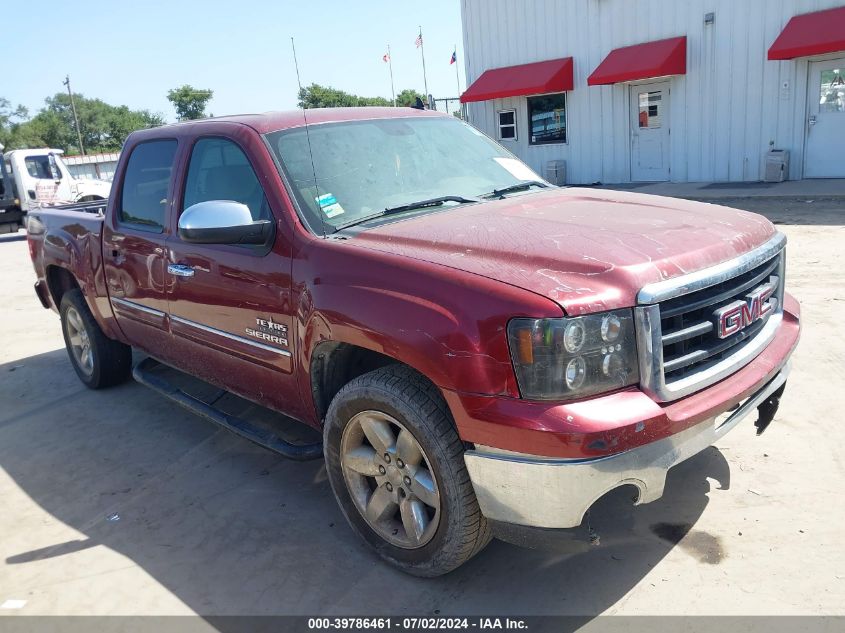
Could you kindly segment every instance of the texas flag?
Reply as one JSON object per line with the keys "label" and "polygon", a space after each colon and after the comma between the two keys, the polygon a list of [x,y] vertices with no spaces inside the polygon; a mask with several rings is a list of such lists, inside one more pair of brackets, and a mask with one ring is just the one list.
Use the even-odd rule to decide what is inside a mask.
{"label": "texas flag", "polygon": [[456,50],[454,50],[450,60],[450,65],[456,63],[457,59],[456,52]]}

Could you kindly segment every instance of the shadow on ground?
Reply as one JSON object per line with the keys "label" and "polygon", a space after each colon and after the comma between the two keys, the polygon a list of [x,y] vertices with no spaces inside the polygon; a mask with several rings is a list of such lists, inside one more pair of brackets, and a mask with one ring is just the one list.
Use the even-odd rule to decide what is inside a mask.
{"label": "shadow on ground", "polygon": [[590,514],[591,527],[601,540],[597,546],[588,545],[585,526],[573,531],[552,549],[528,550],[496,541],[466,566],[445,577],[426,581],[395,572],[369,553],[348,528],[334,502],[322,462],[290,463],[179,409],[134,382],[102,392],[89,392],[78,383],[62,349],[0,366],[0,465],[24,492],[45,511],[84,534],[83,538],[13,553],[5,559],[7,574],[48,559],[76,578],[73,554],[101,544],[130,558],[189,607],[201,614],[560,614],[593,615],[606,610],[643,579],[677,542],[685,554],[707,564],[718,564],[725,552],[718,538],[693,527],[708,503],[712,479],[718,488],[729,488],[730,468],[718,450],[711,448],[671,471],[663,499],[634,509],[629,490],[617,490],[599,501]]}

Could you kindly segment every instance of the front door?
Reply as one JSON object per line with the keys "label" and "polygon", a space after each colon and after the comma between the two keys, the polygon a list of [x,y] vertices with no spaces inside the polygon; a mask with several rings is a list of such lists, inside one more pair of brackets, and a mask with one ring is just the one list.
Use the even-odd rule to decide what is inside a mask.
{"label": "front door", "polygon": [[804,178],[845,178],[845,58],[820,62],[811,62],[809,66],[807,139],[805,149]]}
{"label": "front door", "polygon": [[[24,151],[23,164],[24,170],[21,174],[20,180],[24,193],[21,197],[30,208],[41,206],[51,206],[68,203],[74,201],[74,194],[71,187],[71,179],[69,173],[64,173],[52,153],[38,154],[28,154]],[[20,169],[21,165],[18,161],[16,168]]]}
{"label": "front door", "polygon": [[[292,258],[288,251],[289,237],[283,233],[285,224],[276,221],[275,236],[265,245],[196,244],[183,241],[175,230],[167,242],[170,326],[181,369],[244,397],[294,416],[299,415],[300,401],[292,373],[294,344],[292,332],[291,277]],[[215,136],[199,138],[191,150],[179,213],[197,203],[214,200],[228,200],[244,203],[249,209],[254,220],[275,218],[256,171],[242,147],[232,139]]]}
{"label": "front door", "polygon": [[669,109],[670,85],[668,81],[645,85],[630,86],[631,110],[631,180],[635,182],[640,181],[669,181]]}
{"label": "front door", "polygon": [[168,139],[138,143],[131,151],[119,191],[115,191],[114,211],[105,221],[103,231],[103,249],[105,274],[108,291],[119,327],[132,345],[155,353],[158,358],[168,360],[167,352],[170,348],[170,336],[167,330],[167,300],[165,282],[165,241],[168,228],[167,218],[172,189],[171,178],[177,146],[177,140]]}

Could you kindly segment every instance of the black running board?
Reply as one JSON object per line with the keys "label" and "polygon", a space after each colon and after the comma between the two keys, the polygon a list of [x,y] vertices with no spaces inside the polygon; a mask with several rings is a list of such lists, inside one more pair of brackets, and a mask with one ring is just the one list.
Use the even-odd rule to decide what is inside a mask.
{"label": "black running board", "polygon": [[151,358],[145,358],[133,370],[133,376],[136,381],[150,388],[191,412],[220,426],[241,437],[292,460],[305,461],[317,459],[323,456],[322,443],[306,444],[293,444],[282,439],[276,435],[247,421],[227,413],[183,391],[162,377],[153,373],[153,369],[162,364]]}

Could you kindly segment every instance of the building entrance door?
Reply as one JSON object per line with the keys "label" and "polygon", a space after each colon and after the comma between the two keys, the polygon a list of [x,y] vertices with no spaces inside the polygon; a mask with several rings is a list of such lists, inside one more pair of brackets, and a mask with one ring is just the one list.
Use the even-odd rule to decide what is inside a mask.
{"label": "building entrance door", "polygon": [[807,133],[804,157],[804,178],[845,178],[845,58],[835,60],[813,62],[809,64]]}
{"label": "building entrance door", "polygon": [[662,82],[644,85],[634,85],[630,87],[631,135],[631,181],[668,181],[670,175],[669,152],[669,112],[670,82]]}

